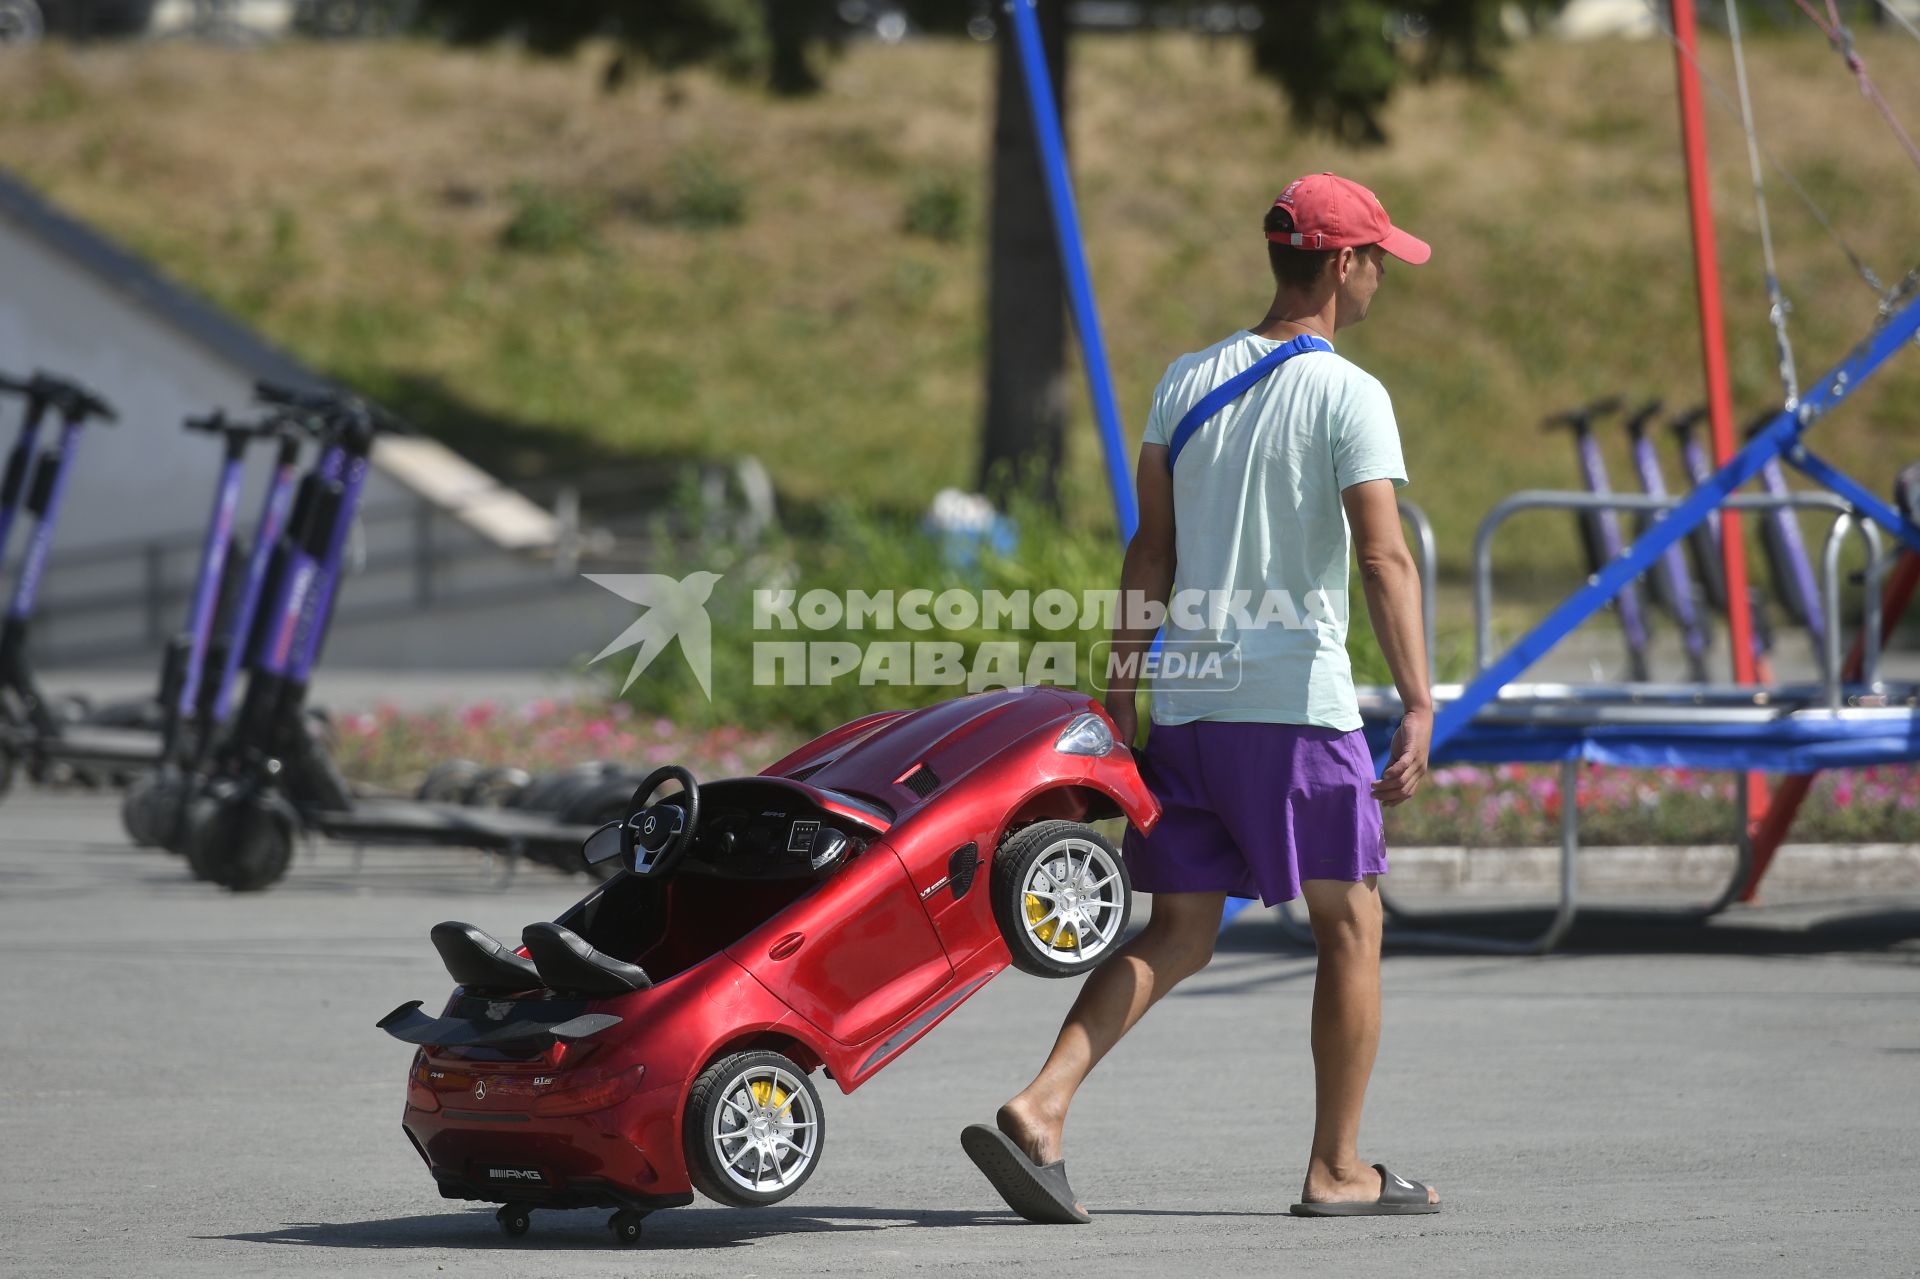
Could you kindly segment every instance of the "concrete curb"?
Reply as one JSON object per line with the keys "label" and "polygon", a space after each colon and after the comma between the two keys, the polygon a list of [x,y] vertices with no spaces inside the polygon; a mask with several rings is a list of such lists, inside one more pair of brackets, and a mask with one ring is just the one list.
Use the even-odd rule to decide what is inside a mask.
{"label": "concrete curb", "polygon": [[[1557,847],[1525,848],[1406,847],[1389,849],[1390,883],[1399,888],[1427,890],[1552,886],[1558,883],[1561,852]],[[1769,870],[1766,884],[1782,888],[1845,889],[1884,891],[1920,887],[1920,844],[1824,844],[1783,846]],[[1726,881],[1735,851],[1732,845],[1582,847],[1577,864],[1581,885],[1597,887],[1713,889]]]}

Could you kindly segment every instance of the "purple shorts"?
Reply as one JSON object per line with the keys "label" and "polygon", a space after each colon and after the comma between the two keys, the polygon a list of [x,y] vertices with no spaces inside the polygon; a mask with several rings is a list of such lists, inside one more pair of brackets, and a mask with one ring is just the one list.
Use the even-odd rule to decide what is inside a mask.
{"label": "purple shorts", "polygon": [[1152,725],[1141,761],[1142,778],[1164,809],[1160,821],[1147,837],[1129,825],[1123,845],[1134,888],[1146,892],[1224,892],[1273,904],[1298,897],[1303,879],[1355,881],[1387,870],[1380,806],[1369,791],[1375,774],[1363,732],[1290,724],[1204,720],[1176,725]]}

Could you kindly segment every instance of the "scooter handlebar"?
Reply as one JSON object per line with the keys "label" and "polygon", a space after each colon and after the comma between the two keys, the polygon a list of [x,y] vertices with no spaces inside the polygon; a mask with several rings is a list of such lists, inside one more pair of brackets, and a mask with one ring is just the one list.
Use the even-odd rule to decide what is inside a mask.
{"label": "scooter handlebar", "polygon": [[1621,397],[1616,395],[1596,400],[1579,407],[1548,416],[1541,423],[1542,429],[1548,430],[1564,427],[1580,430],[1590,429],[1594,419],[1610,415],[1620,410],[1623,402]]}
{"label": "scooter handlebar", "polygon": [[117,413],[110,404],[101,397],[72,380],[37,371],[25,389],[25,393],[36,396],[57,408],[67,417],[78,422],[95,417],[109,424],[119,421]]}
{"label": "scooter handlebar", "polygon": [[1663,410],[1663,400],[1655,398],[1649,400],[1628,415],[1625,425],[1630,437],[1637,442],[1644,436],[1648,424]]}
{"label": "scooter handlebar", "polygon": [[1669,428],[1683,441],[1689,438],[1698,424],[1708,416],[1708,411],[1705,405],[1697,405],[1678,414],[1669,424]]}
{"label": "scooter handlebar", "polygon": [[334,389],[301,389],[262,380],[255,383],[256,397],[263,403],[319,416],[329,425],[340,425],[359,420],[378,434],[411,434],[410,428],[390,412],[354,394]]}

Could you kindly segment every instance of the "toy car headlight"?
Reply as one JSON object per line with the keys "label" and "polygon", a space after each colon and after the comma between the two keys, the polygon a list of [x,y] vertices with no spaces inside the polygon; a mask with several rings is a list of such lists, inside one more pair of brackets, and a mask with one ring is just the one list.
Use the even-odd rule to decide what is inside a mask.
{"label": "toy car headlight", "polygon": [[1086,712],[1075,717],[1056,739],[1055,748],[1060,753],[1083,756],[1106,756],[1114,747],[1114,740],[1107,722],[1098,713]]}

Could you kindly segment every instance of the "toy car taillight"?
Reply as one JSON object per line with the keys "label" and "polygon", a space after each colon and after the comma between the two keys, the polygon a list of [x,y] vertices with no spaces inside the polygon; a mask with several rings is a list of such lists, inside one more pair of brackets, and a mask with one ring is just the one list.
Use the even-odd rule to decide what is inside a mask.
{"label": "toy car taillight", "polygon": [[424,1111],[432,1112],[440,1110],[440,1103],[428,1081],[427,1055],[424,1049],[416,1052],[407,1090],[407,1101],[409,1106]]}
{"label": "toy car taillight", "polygon": [[1112,733],[1105,719],[1097,713],[1087,712],[1076,716],[1060,734],[1055,743],[1055,751],[1070,755],[1100,757],[1109,754],[1115,745]]}
{"label": "toy car taillight", "polygon": [[590,1071],[576,1071],[556,1077],[550,1090],[534,1100],[531,1113],[541,1116],[558,1116],[585,1113],[609,1107],[627,1099],[637,1091],[645,1070],[644,1066],[626,1066]]}

